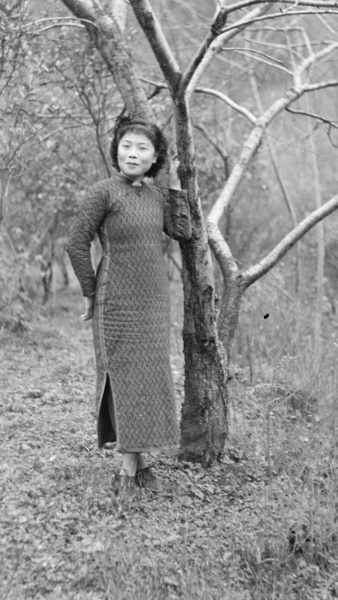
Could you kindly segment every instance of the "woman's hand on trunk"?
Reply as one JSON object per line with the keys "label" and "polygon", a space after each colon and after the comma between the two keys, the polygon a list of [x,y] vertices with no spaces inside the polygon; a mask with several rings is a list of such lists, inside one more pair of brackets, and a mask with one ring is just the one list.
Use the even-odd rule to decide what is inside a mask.
{"label": "woman's hand on trunk", "polygon": [[179,167],[180,163],[176,157],[175,157],[170,160],[169,181],[169,189],[180,190],[181,190],[181,185],[178,172]]}

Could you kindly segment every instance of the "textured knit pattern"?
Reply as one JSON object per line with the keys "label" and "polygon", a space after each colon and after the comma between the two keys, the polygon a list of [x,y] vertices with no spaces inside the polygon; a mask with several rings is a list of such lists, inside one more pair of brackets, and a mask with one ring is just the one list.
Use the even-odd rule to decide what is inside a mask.
{"label": "textured knit pattern", "polygon": [[[163,230],[176,239],[181,237],[188,239],[191,234],[189,211],[184,192],[171,191],[167,201],[155,186],[145,184],[135,185],[118,174],[110,179],[102,181],[90,188],[75,220],[68,246],[70,259],[85,296],[95,295],[93,327],[97,372],[97,384],[96,405],[98,421],[98,447],[117,438],[117,449],[122,452],[137,452],[176,447],[179,439],[172,377],[170,365],[170,317],[169,288],[162,248],[162,234]],[[104,254],[95,276],[90,256],[90,244],[96,232],[99,236]],[[115,407],[116,437],[109,418],[107,406],[102,401],[108,377]]]}

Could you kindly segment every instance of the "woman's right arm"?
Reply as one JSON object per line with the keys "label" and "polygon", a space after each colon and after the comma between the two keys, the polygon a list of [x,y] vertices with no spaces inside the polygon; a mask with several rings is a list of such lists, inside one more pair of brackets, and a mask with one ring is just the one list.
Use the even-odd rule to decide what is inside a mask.
{"label": "woman's right arm", "polygon": [[88,190],[85,198],[77,214],[71,230],[71,234],[67,246],[67,250],[75,273],[79,281],[84,297],[94,297],[96,288],[96,278],[92,264],[90,250],[92,241],[102,222],[108,211],[109,195],[107,187],[104,182],[99,182],[93,186]]}

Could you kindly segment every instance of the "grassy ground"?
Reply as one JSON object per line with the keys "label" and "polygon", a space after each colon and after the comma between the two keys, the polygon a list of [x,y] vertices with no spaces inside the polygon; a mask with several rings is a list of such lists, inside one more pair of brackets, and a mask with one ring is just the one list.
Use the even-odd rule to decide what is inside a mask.
{"label": "grassy ground", "polygon": [[[238,374],[230,382],[230,436],[222,460],[206,473],[201,467],[180,463],[169,455],[149,456],[150,462],[168,489],[166,496],[154,497],[145,495],[129,512],[122,511],[115,493],[120,460],[113,447],[97,450],[92,398],[94,393],[94,361],[90,327],[79,322],[78,296],[58,298],[52,315],[38,316],[25,333],[2,332],[0,337],[1,365],[1,434],[0,599],[5,600],[166,600],[329,599],[338,597],[338,560],[336,443],[334,398],[326,398],[325,410],[319,407],[318,397],[300,389],[296,390],[275,376],[254,385]],[[178,397],[182,391],[181,358],[176,356],[173,360]]]}

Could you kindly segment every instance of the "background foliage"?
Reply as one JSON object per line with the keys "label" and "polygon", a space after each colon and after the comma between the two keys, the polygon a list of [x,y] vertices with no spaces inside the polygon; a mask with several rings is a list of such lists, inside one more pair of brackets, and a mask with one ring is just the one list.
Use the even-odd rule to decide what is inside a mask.
{"label": "background foliage", "polygon": [[[29,279],[33,268],[48,253],[55,240],[67,236],[71,219],[86,186],[110,173],[109,145],[114,119],[123,109],[119,95],[101,58],[88,40],[86,32],[76,25],[62,4],[36,2],[20,3],[10,12],[2,12],[2,87],[0,99],[3,117],[2,154],[4,217],[1,240],[4,256],[11,265],[23,258]],[[314,190],[313,153],[317,162],[323,201],[333,196],[337,184],[336,159],[338,142],[336,93],[334,88],[312,94],[308,112],[323,116],[323,101],[325,97],[325,117],[332,125],[301,115],[284,112],[275,120],[244,178],[229,211],[225,234],[234,255],[240,265],[247,265],[267,253],[292,226],[284,197],[286,190],[299,221],[314,208]],[[247,34],[241,49],[236,42],[216,59],[203,81],[203,87],[219,89],[252,112],[257,111],[257,102],[265,105],[287,88],[288,76],[278,65],[287,67],[290,57],[287,53],[283,31],[276,32],[277,27],[258,24]],[[196,92],[192,105],[198,172],[205,214],[209,211],[234,163],[250,124],[239,114],[214,97]],[[214,7],[204,3],[154,2],[169,41],[183,64],[187,64],[196,49],[197,40],[204,35]],[[141,32],[128,11],[127,39],[143,79],[152,82],[160,82],[159,70]],[[334,215],[325,221],[327,311],[332,308],[337,287],[338,271],[331,256],[336,254],[335,233],[338,218]],[[312,231],[301,243],[302,281],[301,302],[311,303],[313,295],[309,282],[313,280],[316,258],[316,232]],[[170,138],[173,134],[171,108],[167,91],[145,82],[156,116]],[[295,252],[292,251],[274,275],[292,295],[295,289]],[[307,17],[294,28],[303,28],[315,48],[318,41],[330,33],[317,17]],[[333,57],[318,70],[318,78],[338,75]],[[304,54],[305,41],[295,31],[294,44],[300,54]],[[21,285],[31,298],[37,282],[27,285],[20,274]],[[271,154],[280,174],[277,181]]]}

